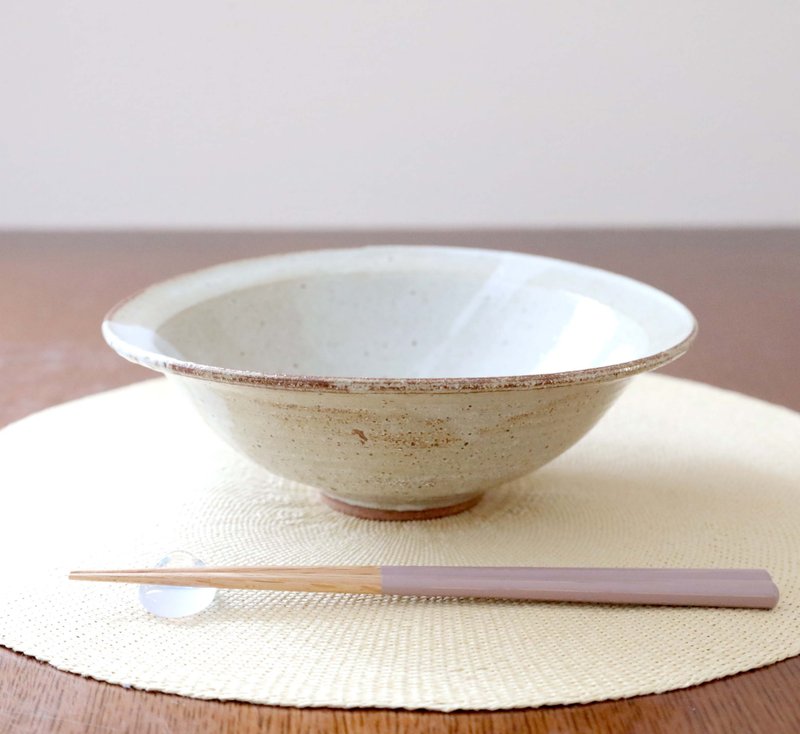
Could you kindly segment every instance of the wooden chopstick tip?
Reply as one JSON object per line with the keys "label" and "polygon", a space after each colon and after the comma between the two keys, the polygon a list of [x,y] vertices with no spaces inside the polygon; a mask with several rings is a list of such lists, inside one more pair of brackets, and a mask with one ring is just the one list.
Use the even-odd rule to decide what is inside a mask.
{"label": "wooden chopstick tip", "polygon": [[68,580],[96,580],[101,577],[91,572],[81,571],[71,571],[68,575]]}

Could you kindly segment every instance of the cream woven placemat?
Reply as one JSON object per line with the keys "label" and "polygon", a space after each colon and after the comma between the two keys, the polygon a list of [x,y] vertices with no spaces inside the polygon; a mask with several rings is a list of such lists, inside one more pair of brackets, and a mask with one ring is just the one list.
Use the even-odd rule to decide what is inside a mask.
{"label": "cream woven placemat", "polygon": [[[0,593],[0,643],[67,670],[126,685],[194,696],[300,706],[497,709],[600,700],[679,688],[800,654],[800,414],[726,391],[663,376],[638,378],[603,422],[580,444],[539,473],[496,490],[472,511],[449,519],[403,524],[372,522],[341,516],[319,503],[311,490],[265,474],[217,442],[171,385],[160,379],[88,398],[36,414],[0,432],[0,481],[4,521],[0,545],[4,580]],[[68,568],[146,566],[173,549],[187,549],[212,564],[402,564],[692,566],[755,566],[769,569],[783,592],[775,611],[654,608],[344,596],[238,591],[220,592],[213,607],[192,619],[164,620],[149,615],[138,605],[135,587],[66,582]]]}

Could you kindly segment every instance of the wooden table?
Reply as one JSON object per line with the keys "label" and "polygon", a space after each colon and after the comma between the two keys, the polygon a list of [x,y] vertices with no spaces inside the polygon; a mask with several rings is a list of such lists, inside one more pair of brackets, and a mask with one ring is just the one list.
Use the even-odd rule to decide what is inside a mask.
{"label": "wooden table", "polygon": [[[665,369],[667,373],[706,382],[800,409],[800,232],[796,230],[718,231],[497,232],[228,233],[1,234],[0,244],[0,426],[52,404],[150,377],[150,372],[121,360],[103,344],[98,327],[105,310],[131,291],[163,277],[229,259],[299,248],[368,243],[432,243],[492,246],[546,254],[602,267],[644,280],[675,295],[696,313],[701,333],[688,355]],[[445,713],[362,710],[297,709],[202,701],[132,690],[77,677],[0,647],[0,732],[137,732],[185,732],[326,731],[349,732],[617,732],[800,732],[800,657],[754,671],[680,691],[588,705],[492,713]]]}

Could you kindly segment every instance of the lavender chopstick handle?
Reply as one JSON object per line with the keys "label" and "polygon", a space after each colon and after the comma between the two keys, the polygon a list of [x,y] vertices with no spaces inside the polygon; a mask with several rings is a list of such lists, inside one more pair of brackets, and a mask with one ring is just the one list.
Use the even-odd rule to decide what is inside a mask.
{"label": "lavender chopstick handle", "polygon": [[382,592],[386,594],[425,596],[445,596],[550,601],[689,606],[734,607],[771,609],[778,603],[779,593],[768,572],[761,569],[643,569],[486,567],[408,566],[383,566],[381,570]]}

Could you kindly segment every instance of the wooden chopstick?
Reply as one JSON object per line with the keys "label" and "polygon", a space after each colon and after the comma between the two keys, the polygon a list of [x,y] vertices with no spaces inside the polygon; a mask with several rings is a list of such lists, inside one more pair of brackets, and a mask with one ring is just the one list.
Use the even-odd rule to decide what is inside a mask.
{"label": "wooden chopstick", "polygon": [[776,606],[780,595],[768,572],[762,569],[676,569],[618,568],[387,566],[281,567],[205,567],[72,571],[68,578],[75,580],[213,588],[423,596],[439,596],[598,603],[757,608],[770,609]]}

